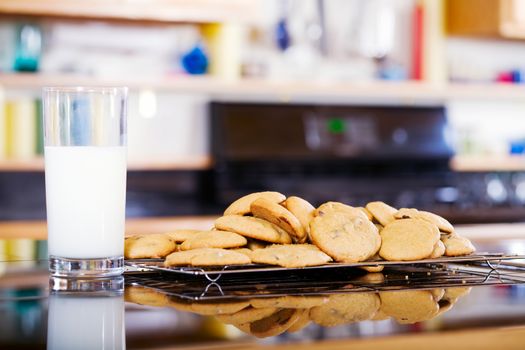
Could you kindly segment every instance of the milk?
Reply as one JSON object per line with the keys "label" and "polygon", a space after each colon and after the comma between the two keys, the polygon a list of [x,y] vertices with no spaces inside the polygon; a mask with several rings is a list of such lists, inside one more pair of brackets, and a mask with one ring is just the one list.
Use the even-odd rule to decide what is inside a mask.
{"label": "milk", "polygon": [[94,349],[105,349],[110,350],[125,349],[124,296],[105,297],[91,296],[84,297],[51,295],[49,299],[47,345],[47,350]]}
{"label": "milk", "polygon": [[48,238],[48,247],[49,255],[65,258],[98,258],[123,256],[123,244],[125,217],[126,163],[126,147],[66,146],[45,146],[45,168]]}

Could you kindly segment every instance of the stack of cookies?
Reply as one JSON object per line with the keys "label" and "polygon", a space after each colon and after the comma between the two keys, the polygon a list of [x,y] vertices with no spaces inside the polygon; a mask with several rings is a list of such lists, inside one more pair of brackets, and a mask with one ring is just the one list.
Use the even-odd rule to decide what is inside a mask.
{"label": "stack of cookies", "polygon": [[[165,258],[165,266],[211,266],[240,265],[252,263],[275,265],[291,268],[322,265],[332,261],[350,263],[384,260],[393,261],[407,261],[446,256],[466,255],[472,253],[475,249],[469,240],[456,234],[452,225],[442,217],[425,211],[403,208],[398,210],[382,202],[370,202],[363,208],[336,202],[327,202],[316,208],[305,200],[295,196],[287,197],[277,192],[259,192],[247,195],[235,201],[225,210],[224,215],[216,220],[212,229],[208,231],[186,230],[177,230],[170,233],[130,237],[125,242],[125,258]],[[371,267],[365,269],[375,272],[380,271],[383,266]]]}
{"label": "stack of cookies", "polygon": [[[460,297],[470,292],[470,287],[438,288],[427,290],[384,291],[376,293],[371,292],[322,295],[268,297],[226,301],[192,302],[163,294],[157,291],[139,286],[126,287],[125,294],[126,301],[158,307],[170,307],[183,311],[216,317],[221,323],[231,324],[244,332],[261,338],[278,335],[284,332],[297,332],[313,322],[325,327],[329,327],[369,320],[380,320],[393,319],[402,324],[411,324],[432,319],[449,310]],[[377,279],[376,273],[361,277],[367,279]]]}

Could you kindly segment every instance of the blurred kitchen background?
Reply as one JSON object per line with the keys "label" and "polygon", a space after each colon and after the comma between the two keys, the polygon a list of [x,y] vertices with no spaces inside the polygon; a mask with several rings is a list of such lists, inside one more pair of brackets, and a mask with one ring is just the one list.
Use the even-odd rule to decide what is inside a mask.
{"label": "blurred kitchen background", "polygon": [[384,200],[395,206],[426,208],[441,213],[456,223],[525,220],[525,0],[163,0],[0,0],[0,220],[45,219],[45,196],[42,149],[40,88],[51,85],[121,85],[130,87],[128,126],[129,162],[127,208],[128,217],[219,214],[231,200],[248,192],[270,189],[303,196],[315,204],[335,199],[358,206],[372,200]]}

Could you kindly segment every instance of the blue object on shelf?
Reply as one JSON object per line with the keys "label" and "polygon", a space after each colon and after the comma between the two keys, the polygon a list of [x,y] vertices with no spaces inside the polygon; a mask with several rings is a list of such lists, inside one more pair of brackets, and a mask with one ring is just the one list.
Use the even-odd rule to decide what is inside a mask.
{"label": "blue object on shelf", "polygon": [[515,69],[517,70],[513,70],[509,73],[511,74],[512,82],[517,83],[522,83],[523,81],[523,75],[521,70],[519,70]]}
{"label": "blue object on shelf", "polygon": [[291,41],[289,33],[287,27],[287,23],[285,19],[286,18],[281,18],[277,24],[276,31],[276,39],[277,45],[281,51],[285,51],[290,45]]}
{"label": "blue object on shelf", "polygon": [[24,24],[19,27],[17,31],[17,36],[15,54],[15,58],[13,67],[15,71],[34,72],[38,70],[41,53],[42,41],[42,34],[40,29],[38,26],[30,24]]}
{"label": "blue object on shelf", "polygon": [[187,73],[195,75],[204,74],[206,73],[209,63],[208,58],[203,48],[199,44],[193,48],[187,53],[183,55],[181,60],[182,66]]}

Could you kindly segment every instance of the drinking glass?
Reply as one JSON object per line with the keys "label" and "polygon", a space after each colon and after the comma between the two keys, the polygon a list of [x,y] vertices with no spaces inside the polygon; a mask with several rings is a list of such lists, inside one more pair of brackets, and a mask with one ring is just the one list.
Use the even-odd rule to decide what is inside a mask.
{"label": "drinking glass", "polygon": [[48,239],[49,269],[52,275],[67,277],[94,277],[120,275],[123,271],[124,261],[123,257],[124,245],[126,177],[126,134],[127,88],[123,87],[45,87],[43,91],[46,196]]}

